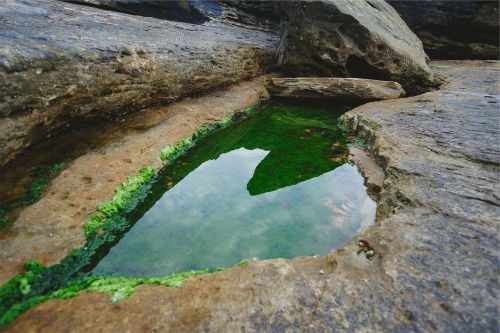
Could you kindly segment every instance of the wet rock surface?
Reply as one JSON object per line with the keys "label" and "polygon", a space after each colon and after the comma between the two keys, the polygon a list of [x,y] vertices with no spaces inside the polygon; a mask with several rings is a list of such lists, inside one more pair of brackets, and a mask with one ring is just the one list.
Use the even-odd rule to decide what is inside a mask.
{"label": "wet rock surface", "polygon": [[498,212],[500,201],[495,190],[498,186],[499,152],[497,143],[499,134],[498,91],[500,64],[496,62],[445,62],[433,67],[449,81],[443,89],[410,98],[369,103],[348,112],[343,121],[367,140],[369,151],[386,175],[380,195],[377,224],[358,236],[372,246],[377,255],[370,261],[362,254],[356,255],[358,237],[352,240],[341,249],[325,257],[304,257],[288,260],[257,261],[219,273],[191,278],[185,285],[178,289],[155,286],[140,286],[132,298],[112,305],[108,294],[84,293],[74,299],[47,302],[30,309],[7,328],[8,332],[111,331],[204,331],[309,332],[440,331],[461,332],[466,331],[497,332],[499,328],[497,313],[498,285]]}
{"label": "wet rock surface", "polygon": [[[158,108],[148,109],[127,115],[118,123],[99,124],[95,127],[87,127],[85,132],[103,142],[102,147],[93,149],[69,162],[66,168],[50,182],[39,201],[21,210],[16,220],[0,230],[0,286],[17,274],[22,273],[24,261],[28,259],[36,260],[46,264],[56,263],[67,255],[71,249],[82,246],[85,241],[83,225],[96,210],[99,203],[106,202],[112,195],[115,189],[128,177],[136,173],[141,167],[150,165],[159,168],[162,164],[159,158],[161,149],[190,135],[202,125],[213,123],[259,101],[268,96],[265,86],[265,80],[257,78],[251,81],[243,82],[202,97],[187,98],[182,101]],[[13,184],[6,182],[1,185],[5,190]],[[50,146],[40,148],[51,151]],[[34,154],[44,154],[40,150]]]}
{"label": "wet rock surface", "polygon": [[388,0],[389,4],[394,7],[399,14],[422,41],[426,52],[432,59],[498,59],[499,55],[499,1],[466,1],[434,0],[412,1]]}
{"label": "wet rock surface", "polygon": [[314,1],[285,1],[280,3],[280,9],[287,18],[282,31],[282,39],[284,43],[280,45],[281,60],[285,69],[296,75],[306,76],[358,77],[399,82],[408,93],[427,91],[434,86],[433,75],[427,64],[428,59],[418,38],[408,27],[392,7],[384,1],[377,0],[363,1],[350,1],[338,0],[329,1],[318,0]]}
{"label": "wet rock surface", "polygon": [[326,98],[339,100],[368,101],[391,99],[403,97],[405,93],[400,84],[396,82],[365,79],[349,78],[320,78],[301,77],[297,78],[272,78],[268,87],[269,92],[273,96],[281,97],[304,98]]}
{"label": "wet rock surface", "polygon": [[37,1],[35,7],[31,1],[21,0],[6,0],[0,8],[0,119],[0,165],[4,165],[16,155],[31,144],[53,134],[68,124],[91,118],[116,115],[124,112],[172,101],[184,96],[208,90],[259,75],[274,61],[274,55],[279,36],[269,31],[244,28],[214,20],[196,24],[132,15],[64,2],[44,0]]}

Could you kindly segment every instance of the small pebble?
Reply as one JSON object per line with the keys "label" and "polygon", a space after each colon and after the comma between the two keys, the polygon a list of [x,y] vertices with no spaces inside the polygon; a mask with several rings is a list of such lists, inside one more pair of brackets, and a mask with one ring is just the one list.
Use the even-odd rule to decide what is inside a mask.
{"label": "small pebble", "polygon": [[319,272],[320,275],[323,275],[324,273],[323,269],[322,271],[321,269]]}

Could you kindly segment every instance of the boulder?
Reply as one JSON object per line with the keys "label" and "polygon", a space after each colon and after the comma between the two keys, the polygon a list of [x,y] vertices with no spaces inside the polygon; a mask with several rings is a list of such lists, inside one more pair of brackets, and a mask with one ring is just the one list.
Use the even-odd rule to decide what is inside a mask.
{"label": "boulder", "polygon": [[430,57],[438,59],[498,59],[499,55],[499,5],[498,1],[439,1],[433,0],[405,1],[387,0],[398,12],[408,25],[422,41],[426,52]]}
{"label": "boulder", "polygon": [[409,94],[413,94],[428,90],[435,86],[433,75],[427,64],[428,59],[418,38],[408,27],[393,8],[382,0],[353,1],[337,0],[302,0],[280,2],[280,9],[287,21],[282,32],[282,43],[280,47],[280,59],[287,72],[304,76],[322,76],[359,77],[399,82]]}
{"label": "boulder", "polygon": [[100,117],[107,117],[119,121],[122,113],[176,100],[182,97],[213,89],[261,74],[273,63],[279,38],[278,34],[265,30],[251,29],[215,20],[197,24],[131,15],[70,3],[46,0],[37,1],[35,6],[31,0],[5,0],[0,7],[0,166],[5,164],[31,144],[70,126],[81,125],[83,121]]}
{"label": "boulder", "polygon": [[328,98],[342,100],[370,101],[392,99],[402,97],[406,94],[400,84],[392,81],[381,81],[368,79],[348,78],[298,77],[300,78],[275,78],[271,79],[268,89],[271,95],[281,97],[308,98]]}

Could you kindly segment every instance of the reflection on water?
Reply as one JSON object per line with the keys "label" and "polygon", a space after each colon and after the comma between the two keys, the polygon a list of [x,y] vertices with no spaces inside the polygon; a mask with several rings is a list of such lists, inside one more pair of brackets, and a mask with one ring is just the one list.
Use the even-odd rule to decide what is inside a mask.
{"label": "reflection on water", "polygon": [[346,163],[345,139],[338,133],[335,125],[338,114],[322,109],[274,105],[267,110],[229,128],[216,133],[201,141],[194,149],[167,168],[161,178],[146,212],[129,232],[118,242],[93,270],[94,274],[110,274],[120,276],[155,276],[195,269],[233,266],[242,259],[256,257],[260,259],[284,257],[290,258],[302,255],[325,254],[346,242],[357,232],[374,221],[375,203],[367,196],[362,178],[355,167]]}

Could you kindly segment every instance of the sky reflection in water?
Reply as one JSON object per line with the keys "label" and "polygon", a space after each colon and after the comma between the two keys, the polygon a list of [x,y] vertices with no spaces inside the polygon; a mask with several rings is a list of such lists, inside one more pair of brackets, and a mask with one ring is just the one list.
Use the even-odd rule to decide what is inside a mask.
{"label": "sky reflection in water", "polygon": [[[320,109],[307,115],[313,117],[318,114],[327,125],[293,122],[291,126],[275,126],[267,132],[262,127],[269,127],[270,117],[283,114],[303,116],[301,108],[275,106],[264,115],[258,115],[206,139],[170,168],[162,181],[169,183],[164,190],[168,188],[125,236],[110,251],[93,270],[93,274],[109,274],[117,276],[156,276],[189,270],[231,266],[245,258],[291,258],[303,255],[325,254],[341,246],[363,228],[373,223],[375,214],[375,203],[367,196],[362,177],[355,167],[332,155],[332,149],[338,151],[338,133],[334,124],[337,117]],[[258,130],[258,135],[295,137],[302,142],[318,133],[316,140],[327,141],[323,148],[317,151],[314,163],[306,166],[310,159],[297,162],[285,161],[295,154],[288,150],[301,144],[288,139],[288,144],[261,144],[265,142],[284,142],[280,140],[253,139],[252,130]],[[271,156],[277,150],[284,152],[283,159]],[[273,152],[253,147],[261,145],[274,148]],[[225,142],[217,149],[212,148],[218,142]],[[231,136],[240,138],[231,141]],[[258,144],[248,144],[249,140]],[[282,123],[283,117],[277,117]]]}

